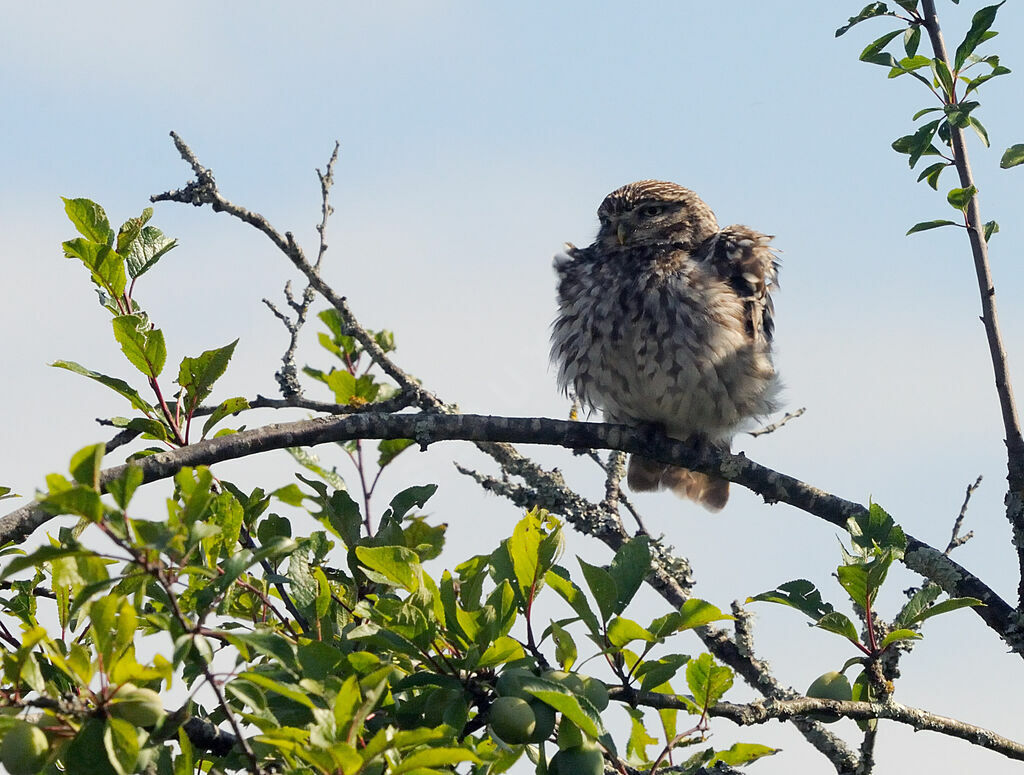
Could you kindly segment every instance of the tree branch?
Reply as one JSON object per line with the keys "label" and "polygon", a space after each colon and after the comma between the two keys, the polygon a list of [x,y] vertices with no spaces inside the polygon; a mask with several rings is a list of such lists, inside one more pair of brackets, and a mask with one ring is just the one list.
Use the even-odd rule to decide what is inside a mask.
{"label": "tree branch", "polygon": [[[1017,548],[1020,575],[1018,587],[1018,608],[1024,612],[1024,441],[1013,394],[1006,354],[997,317],[994,286],[990,268],[977,194],[969,199],[966,211],[967,231],[971,246],[982,309],[981,320],[985,330],[1006,437],[1008,480],[1009,489],[1006,499],[1006,513],[1014,533],[1014,544]],[[948,121],[953,158],[962,189],[975,186],[962,129],[952,121]],[[938,21],[934,0],[922,0],[922,16],[935,56],[940,59],[953,71]],[[956,99],[954,94],[949,96],[955,105]]]}
{"label": "tree branch", "polygon": [[[889,700],[884,703],[874,703],[820,699],[803,697],[798,699],[757,701],[748,704],[718,703],[708,709],[708,715],[727,719],[744,726],[761,724],[773,720],[787,720],[813,713],[830,713],[856,720],[884,719],[912,726],[916,731],[927,730],[958,738],[1016,760],[1024,760],[1024,744],[1009,739],[983,728]],[[612,687],[609,692],[613,699],[654,708],[671,708],[687,710],[686,702],[673,695],[651,693]]]}
{"label": "tree branch", "polygon": [[[632,453],[726,478],[760,495],[767,503],[786,503],[844,529],[848,517],[867,512],[864,506],[828,493],[781,472],[773,471],[741,455],[717,454],[710,449],[696,452],[687,444],[627,426],[537,418],[518,418],[424,412],[413,414],[365,413],[270,425],[199,442],[182,448],[149,456],[130,464],[142,469],[146,483],[170,477],[185,466],[206,465],[293,446],[308,446],[360,438],[412,438],[423,447],[442,440],[466,440],[481,443],[527,443],[562,446],[571,449],[590,448],[613,449]],[[939,550],[909,535],[904,563],[912,570],[932,580],[950,595],[978,597],[985,605],[972,609],[1018,654],[1024,650],[1018,613],[979,579]],[[34,503],[0,517],[0,543],[22,539],[52,517]],[[122,474],[127,465],[104,469],[100,479],[104,485]]]}

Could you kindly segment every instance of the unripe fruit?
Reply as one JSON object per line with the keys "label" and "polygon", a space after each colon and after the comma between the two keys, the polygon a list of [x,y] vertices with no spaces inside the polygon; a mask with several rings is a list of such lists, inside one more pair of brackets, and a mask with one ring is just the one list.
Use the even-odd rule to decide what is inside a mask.
{"label": "unripe fruit", "polygon": [[148,727],[153,726],[160,722],[166,714],[159,694],[153,690],[126,683],[119,688],[108,707],[108,711],[111,716],[123,719],[139,727]]}
{"label": "unripe fruit", "polygon": [[548,739],[554,730],[556,719],[555,714],[555,710],[550,706],[537,699],[533,699],[527,703],[535,715],[536,725],[535,729],[528,742],[539,743]]}
{"label": "unripe fruit", "polygon": [[[806,695],[813,698],[847,701],[852,699],[852,688],[846,676],[836,671],[829,671],[815,679],[807,690]],[[808,714],[807,718],[826,723],[832,723],[838,720],[838,716],[826,713]]]}
{"label": "unripe fruit", "polygon": [[578,675],[558,670],[552,670],[544,673],[542,677],[548,680],[559,683],[571,691],[578,694],[584,694],[584,683]]}
{"label": "unripe fruit", "polygon": [[491,705],[489,718],[492,731],[506,743],[514,744],[529,743],[537,727],[537,720],[534,712],[527,701],[518,697],[497,697]]}
{"label": "unripe fruit", "polygon": [[36,775],[42,768],[46,761],[49,751],[49,743],[44,732],[36,725],[19,720],[4,736],[0,746],[0,762],[11,775]]}
{"label": "unripe fruit", "polygon": [[521,687],[522,682],[526,679],[536,678],[535,674],[528,670],[523,668],[511,668],[501,673],[495,684],[495,691],[500,696],[518,697],[525,700],[531,700],[533,696],[524,691]]}
{"label": "unripe fruit", "polygon": [[603,682],[594,678],[586,677],[583,679],[584,691],[584,695],[595,707],[599,711],[603,711],[609,706],[609,695],[607,687]]}
{"label": "unripe fruit", "polygon": [[602,775],[604,767],[604,761],[600,749],[595,746],[585,745],[558,751],[550,760],[548,768],[548,775]]}

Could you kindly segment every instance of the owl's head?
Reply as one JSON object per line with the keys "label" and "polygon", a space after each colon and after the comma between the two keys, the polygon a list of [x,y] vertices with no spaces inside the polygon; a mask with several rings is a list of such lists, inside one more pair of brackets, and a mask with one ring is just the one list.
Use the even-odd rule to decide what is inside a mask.
{"label": "owl's head", "polygon": [[644,180],[625,185],[609,194],[598,208],[600,228],[595,242],[605,248],[673,243],[694,248],[719,231],[713,211],[692,191],[670,181]]}

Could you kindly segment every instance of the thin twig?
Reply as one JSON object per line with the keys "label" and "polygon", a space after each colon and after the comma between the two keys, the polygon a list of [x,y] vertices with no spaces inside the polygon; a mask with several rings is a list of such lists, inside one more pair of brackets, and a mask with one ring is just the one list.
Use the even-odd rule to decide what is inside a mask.
{"label": "thin twig", "polygon": [[963,503],[953,526],[950,540],[944,552],[947,556],[956,548],[964,544],[974,536],[973,531],[968,532],[965,536],[960,536],[960,532],[965,518],[970,500],[973,494],[981,484],[983,478],[980,474],[974,483],[967,486]]}
{"label": "thin twig", "polygon": [[764,426],[759,429],[749,432],[749,436],[756,437],[771,433],[781,428],[790,421],[803,415],[806,411],[806,407],[802,407],[794,411],[787,413],[779,420],[773,423]]}

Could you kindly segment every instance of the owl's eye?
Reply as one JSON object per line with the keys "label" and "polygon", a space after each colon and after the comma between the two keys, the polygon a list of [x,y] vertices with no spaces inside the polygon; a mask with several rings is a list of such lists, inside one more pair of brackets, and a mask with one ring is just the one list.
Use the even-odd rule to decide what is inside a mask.
{"label": "owl's eye", "polygon": [[654,217],[663,213],[665,208],[661,205],[646,205],[640,208],[640,215],[644,217]]}

